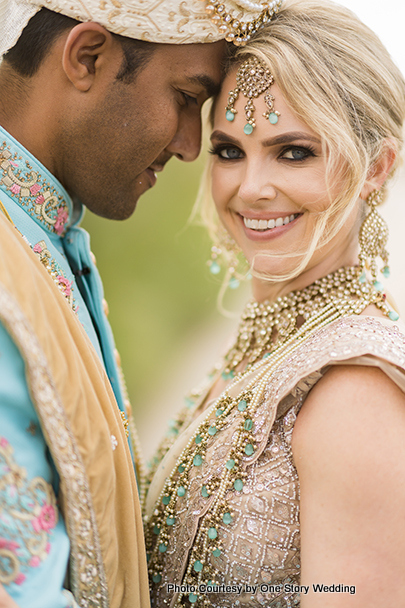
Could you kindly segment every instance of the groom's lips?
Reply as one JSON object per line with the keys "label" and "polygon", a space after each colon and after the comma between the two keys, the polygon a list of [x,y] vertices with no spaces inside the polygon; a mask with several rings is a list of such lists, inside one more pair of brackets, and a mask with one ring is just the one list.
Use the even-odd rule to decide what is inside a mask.
{"label": "groom's lips", "polygon": [[150,167],[146,169],[145,172],[147,175],[150,182],[150,186],[153,187],[155,184],[157,180],[157,176],[155,170],[154,170]]}
{"label": "groom's lips", "polygon": [[146,172],[148,176],[152,187],[154,186],[157,180],[157,173],[162,172],[167,161],[164,161],[166,162],[162,164],[154,163],[147,168]]}

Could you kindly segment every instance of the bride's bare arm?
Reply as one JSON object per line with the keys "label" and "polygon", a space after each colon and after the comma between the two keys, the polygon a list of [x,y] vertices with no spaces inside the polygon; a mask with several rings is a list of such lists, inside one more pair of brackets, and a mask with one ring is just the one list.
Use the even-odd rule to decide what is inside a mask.
{"label": "bride's bare arm", "polygon": [[[301,597],[301,608],[396,608],[405,603],[405,585],[403,574],[405,559],[405,395],[381,370],[369,367],[344,366],[331,368],[310,393],[296,422],[292,441],[294,457],[300,480],[301,496],[302,584],[311,586],[309,592]],[[314,592],[312,585],[343,585],[349,588],[343,591]]]}

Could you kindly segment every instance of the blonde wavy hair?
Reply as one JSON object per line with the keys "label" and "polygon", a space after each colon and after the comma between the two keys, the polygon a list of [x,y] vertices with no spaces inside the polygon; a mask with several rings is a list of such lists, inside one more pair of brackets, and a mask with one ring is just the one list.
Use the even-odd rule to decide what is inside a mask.
{"label": "blonde wavy hair", "polygon": [[[268,66],[286,101],[296,115],[321,137],[324,155],[327,159],[326,182],[331,187],[338,182],[343,184],[340,193],[327,209],[317,216],[313,236],[308,250],[302,252],[302,260],[292,272],[277,277],[269,275],[264,278],[274,281],[289,280],[303,271],[316,249],[328,243],[339,231],[357,203],[361,190],[373,165],[379,157],[388,138],[397,147],[398,156],[389,177],[393,176],[398,166],[403,142],[403,124],[405,116],[405,81],[400,71],[377,36],[348,9],[327,0],[285,0],[283,7],[274,19],[260,30],[245,47],[239,49],[229,61],[227,71],[251,56],[258,58]],[[207,166],[200,190],[198,204],[202,220],[208,228],[211,237],[216,245],[220,239],[221,230],[210,192],[209,166]],[[296,252],[285,256],[297,256]]]}

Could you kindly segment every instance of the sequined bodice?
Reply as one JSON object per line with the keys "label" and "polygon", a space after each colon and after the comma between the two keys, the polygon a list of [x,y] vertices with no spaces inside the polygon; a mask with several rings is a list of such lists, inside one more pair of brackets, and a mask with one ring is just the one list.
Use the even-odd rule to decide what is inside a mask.
{"label": "sequined bodice", "polygon": [[[228,608],[240,606],[252,608],[261,606],[292,608],[300,605],[299,593],[294,589],[300,582],[299,480],[294,464],[291,448],[291,439],[296,417],[309,391],[333,362],[341,362],[365,355],[380,359],[403,370],[405,366],[405,337],[394,325],[386,326],[375,319],[354,317],[341,320],[320,330],[290,356],[276,371],[254,418],[256,453],[246,465],[242,491],[229,491],[227,500],[232,518],[231,524],[222,523],[217,529],[221,550],[219,554],[212,553],[210,559],[219,573],[218,580],[221,592],[205,594],[210,606]],[[215,478],[220,478],[235,436],[238,413],[229,415],[226,427],[211,439],[203,466],[193,467],[189,490],[182,500],[177,500],[173,528],[164,558],[163,570],[151,586],[152,607],[175,606],[178,595],[167,585],[174,584],[180,585],[186,570],[196,563],[198,552],[193,556],[196,534],[210,508],[211,498],[201,493],[201,488]],[[149,538],[154,537],[153,544],[159,543],[159,535],[149,528]],[[222,585],[228,585],[230,590],[221,589]],[[155,514],[162,508],[158,502]]]}

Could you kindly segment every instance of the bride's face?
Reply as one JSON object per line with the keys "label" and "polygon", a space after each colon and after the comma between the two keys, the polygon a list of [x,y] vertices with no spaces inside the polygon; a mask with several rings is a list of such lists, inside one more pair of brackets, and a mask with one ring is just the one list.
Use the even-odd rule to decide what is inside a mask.
{"label": "bride's face", "polygon": [[[232,122],[226,121],[225,110],[229,91],[236,87],[236,68],[226,77],[216,107],[213,132],[211,138],[214,157],[212,173],[212,194],[220,219],[227,230],[242,250],[247,259],[257,271],[280,275],[295,269],[311,241],[317,216],[328,208],[338,193],[338,182],[328,190],[326,180],[326,158],[323,153],[320,137],[294,114],[287,104],[276,84],[269,90],[274,97],[274,109],[280,113],[279,122],[272,124],[262,116],[267,110],[263,94],[254,100],[256,127],[251,135],[246,135],[242,129],[246,123],[244,108],[247,99],[240,94],[234,106],[238,113]],[[346,247],[349,231],[355,220],[350,218],[345,227],[326,247],[315,252],[308,269],[320,263],[325,256],[331,255],[333,249]],[[294,257],[285,257],[286,252]]]}

